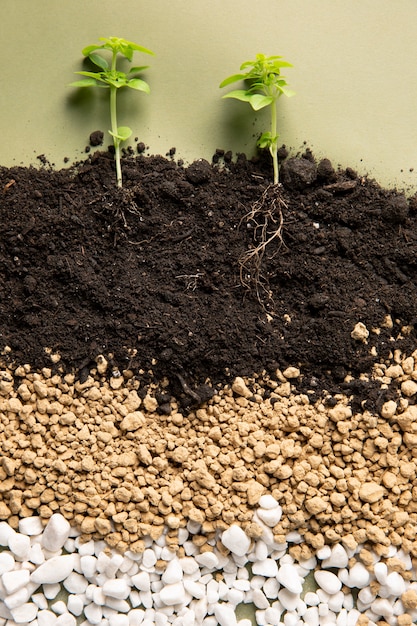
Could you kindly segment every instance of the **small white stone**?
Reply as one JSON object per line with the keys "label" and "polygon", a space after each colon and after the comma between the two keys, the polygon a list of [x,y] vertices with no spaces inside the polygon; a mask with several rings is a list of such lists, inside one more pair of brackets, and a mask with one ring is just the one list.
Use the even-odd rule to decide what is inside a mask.
{"label": "small white stone", "polygon": [[29,583],[30,578],[30,574],[29,570],[25,569],[19,569],[17,570],[9,571],[4,573],[2,577],[2,582],[5,589],[8,595],[12,594]]}
{"label": "small white stone", "polygon": [[128,596],[130,591],[130,587],[124,579],[109,579],[103,584],[102,589],[104,595],[112,598],[125,600]]}
{"label": "small white stone", "polygon": [[87,579],[91,579],[97,571],[97,557],[90,555],[85,555],[80,557],[80,568],[82,573]]}
{"label": "small white stone", "polygon": [[348,586],[352,588],[356,588],[361,589],[368,586],[371,578],[370,574],[363,564],[357,561],[349,571],[349,581]]}
{"label": "small white stone", "polygon": [[84,593],[88,585],[88,582],[85,577],[80,574],[76,572],[71,572],[69,576],[63,581],[63,585],[68,592],[72,594],[80,594]]}
{"label": "small white stone", "polygon": [[388,573],[388,569],[386,564],[382,562],[377,562],[374,566],[374,574],[377,581],[381,584],[385,584],[387,579]]}
{"label": "small white stone", "polygon": [[130,610],[128,614],[129,621],[129,625],[132,626],[139,626],[142,624],[145,614],[145,612],[141,609],[133,608],[135,609]]}
{"label": "small white stone", "polygon": [[269,601],[262,590],[260,589],[254,589],[252,593],[252,601],[256,608],[263,610],[267,609],[270,605]]}
{"label": "small white stone", "polygon": [[282,510],[280,506],[276,506],[278,507],[267,509],[257,509],[257,515],[261,521],[269,527],[273,528],[277,524],[278,524],[281,518],[282,514]]}
{"label": "small white stone", "polygon": [[40,565],[31,575],[31,581],[35,583],[44,584],[52,584],[61,582],[73,571],[74,567],[75,559],[73,554],[69,555],[65,555],[53,557]]}
{"label": "small white stone", "polygon": [[277,578],[268,578],[265,582],[263,586],[263,590],[267,598],[272,599],[270,600],[275,600],[277,597],[280,586],[278,581]]}
{"label": "small white stone", "polygon": [[332,595],[331,596],[328,601],[328,605],[330,610],[336,613],[340,613],[340,612],[343,607],[344,598],[344,594],[341,590],[336,593]]}
{"label": "small white stone", "polygon": [[314,577],[317,583],[320,588],[330,595],[337,593],[342,587],[342,583],[336,575],[331,572],[319,570],[314,573]]}
{"label": "small white stone", "polygon": [[247,554],[249,550],[251,541],[244,531],[237,525],[232,525],[226,530],[222,533],[221,540],[224,546],[233,554],[239,556],[243,556]]}
{"label": "small white stone", "polygon": [[372,603],[370,608],[376,615],[384,617],[389,618],[393,616],[393,606],[391,600],[380,598],[376,598]]}
{"label": "small white stone", "polygon": [[10,540],[11,535],[15,534],[16,531],[7,523],[7,522],[4,521],[0,522],[0,545],[3,546],[8,546],[9,538]]}
{"label": "small white stone", "polygon": [[303,616],[303,619],[304,623],[308,626],[320,626],[320,618],[317,606],[310,606],[307,610]]}
{"label": "small white stone", "polygon": [[33,583],[29,582],[26,586],[19,589],[12,594],[8,595],[4,598],[4,605],[10,610],[14,609],[26,603],[30,600],[32,594],[38,587],[38,585]]}
{"label": "small white stone", "polygon": [[185,575],[191,575],[197,572],[199,569],[198,563],[196,562],[194,558],[190,557],[184,557],[180,559],[179,558],[180,564]]}
{"label": "small white stone", "polygon": [[95,625],[100,623],[102,619],[102,608],[94,603],[91,603],[84,607],[84,614],[86,619],[90,624]]}
{"label": "small white stone", "polygon": [[393,571],[387,577],[385,585],[390,591],[390,595],[398,597],[402,595],[406,590],[406,584],[404,580],[401,575],[397,572]]}
{"label": "small white stone", "polygon": [[313,592],[309,591],[305,594],[304,599],[305,603],[309,606],[318,606],[320,602],[320,600],[317,594]]}
{"label": "small white stone", "polygon": [[30,536],[34,536],[42,534],[44,528],[40,516],[33,516],[31,517],[23,518],[19,520],[18,528],[20,533]]}
{"label": "small white stone", "polygon": [[28,559],[29,562],[35,565],[39,565],[43,563],[45,560],[45,556],[41,546],[39,543],[33,543],[35,544],[31,545],[30,551]]}
{"label": "small white stone", "polygon": [[253,563],[252,568],[252,572],[256,575],[264,576],[265,578],[274,577],[278,576],[278,566],[275,560],[271,559],[272,558],[268,558],[261,561],[257,561]]}
{"label": "small white stone", "polygon": [[42,535],[42,547],[51,552],[56,552],[63,547],[70,534],[71,527],[68,521],[59,513],[55,513],[50,517]]}
{"label": "small white stone", "polygon": [[299,594],[295,594],[291,592],[285,588],[281,588],[278,593],[278,599],[285,610],[290,611],[295,611],[299,600]]}
{"label": "small white stone", "polygon": [[[109,618],[109,626],[129,626],[129,619],[127,615],[119,614],[114,614],[116,615],[111,615]],[[155,619],[155,623],[157,623],[156,621]]]}
{"label": "small white stone", "polygon": [[265,494],[260,497],[259,502],[258,504],[260,508],[265,509],[271,509],[275,508],[279,506],[279,504],[275,498],[271,495],[269,494]]}
{"label": "small white stone", "polygon": [[67,607],[70,613],[78,617],[82,614],[84,606],[85,600],[85,596],[74,594],[69,594],[67,602]]}
{"label": "small white stone", "polygon": [[195,556],[195,560],[200,566],[208,568],[210,570],[217,569],[219,562],[218,557],[212,552],[208,551]]}
{"label": "small white stone", "polygon": [[181,581],[183,577],[183,571],[178,559],[172,559],[168,564],[162,576],[162,581],[167,584],[172,584]]}
{"label": "small white stone", "polygon": [[105,575],[109,578],[114,578],[117,572],[122,564],[124,559],[123,555],[119,554],[114,554],[110,559],[104,571]]}
{"label": "small white stone", "polygon": [[132,584],[140,591],[146,591],[144,592],[150,591],[150,577],[148,572],[143,571],[131,577]]}
{"label": "small white stone", "polygon": [[265,612],[265,618],[267,621],[267,623],[274,624],[279,624],[281,619],[282,611],[274,607],[268,607]]}
{"label": "small white stone", "polygon": [[302,581],[295,566],[291,564],[284,564],[280,566],[277,577],[278,581],[286,588],[291,592],[299,595],[302,591]]}
{"label": "small white stone", "polygon": [[206,592],[206,586],[200,582],[186,579],[183,580],[184,590],[196,599],[200,599],[204,597]]}
{"label": "small white stone", "polygon": [[67,609],[65,602],[63,600],[59,600],[54,603],[51,606],[52,611],[58,615],[60,615],[66,613]]}
{"label": "small white stone", "polygon": [[6,572],[9,572],[14,569],[15,565],[15,561],[14,557],[10,552],[6,551],[2,551],[1,553],[0,551],[0,576]]}
{"label": "small white stone", "polygon": [[157,557],[153,549],[148,548],[143,552],[142,559],[142,564],[144,568],[150,569],[154,566],[157,560]]}
{"label": "small white stone", "polygon": [[49,600],[55,599],[61,589],[60,583],[46,584],[47,583],[43,584],[43,590],[45,597]]}
{"label": "small white stone", "polygon": [[19,624],[28,624],[36,618],[38,612],[38,608],[35,603],[25,603],[18,607],[11,609],[11,613],[14,621]]}
{"label": "small white stone", "polygon": [[48,608],[48,603],[43,593],[36,593],[31,596],[31,600],[36,604],[39,610],[44,610]]}
{"label": "small white stone", "polygon": [[319,549],[316,553],[317,558],[321,560],[322,560],[330,558],[331,554],[331,548],[330,546],[326,544],[326,545]]}
{"label": "small white stone", "polygon": [[37,620],[38,626],[54,626],[56,621],[56,616],[52,611],[48,610],[40,610],[37,614],[36,618]]}
{"label": "small white stone", "polygon": [[15,533],[9,537],[8,545],[10,550],[18,561],[24,561],[28,560],[30,553],[31,545],[29,536],[19,533]]}
{"label": "small white stone", "polygon": [[349,558],[344,547],[340,544],[335,544],[332,549],[330,556],[322,561],[321,566],[323,569],[330,568],[336,568],[338,569],[347,567]]}
{"label": "small white stone", "polygon": [[220,603],[214,605],[214,615],[218,622],[219,626],[237,626],[237,620],[234,608],[233,606],[226,603]]}
{"label": "small white stone", "polygon": [[183,603],[185,599],[185,590],[183,584],[180,582],[168,585],[165,585],[160,591],[160,598],[163,603],[168,606],[179,604]]}

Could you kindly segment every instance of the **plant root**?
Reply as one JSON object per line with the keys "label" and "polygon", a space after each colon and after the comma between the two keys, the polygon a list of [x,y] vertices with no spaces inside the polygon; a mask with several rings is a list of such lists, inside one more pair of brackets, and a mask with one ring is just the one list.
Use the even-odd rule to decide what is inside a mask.
{"label": "plant root", "polygon": [[262,266],[267,250],[271,249],[271,245],[275,240],[274,250],[268,259],[274,258],[279,252],[284,244],[282,236],[283,224],[283,208],[288,208],[282,196],[282,184],[270,184],[262,194],[261,198],[254,203],[251,209],[242,219],[240,223],[245,222],[248,228],[253,228],[253,246],[241,255],[239,260],[240,272],[240,279],[242,286],[249,290],[255,290],[259,302],[265,308],[261,292],[270,300],[272,295],[268,288],[268,281],[262,273]]}

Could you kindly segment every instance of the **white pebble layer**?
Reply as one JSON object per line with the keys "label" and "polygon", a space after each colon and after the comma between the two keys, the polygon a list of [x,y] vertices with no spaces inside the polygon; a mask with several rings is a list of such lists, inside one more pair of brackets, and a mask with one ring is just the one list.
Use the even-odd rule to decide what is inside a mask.
{"label": "white pebble layer", "polygon": [[[390,569],[382,558],[372,553],[373,563],[367,567],[358,558],[363,545],[351,550],[339,544],[324,547],[307,561],[295,562],[288,552],[289,545],[303,541],[297,532],[290,533],[285,544],[274,543],[271,525],[282,514],[279,506],[272,496],[262,496],[256,515],[257,523],[263,524],[264,534],[254,542],[239,526],[233,525],[208,544],[211,550],[201,551],[191,539],[201,528],[193,521],[179,531],[179,543],[184,549],[185,557],[180,558],[167,547],[164,534],[156,541],[145,537],[145,551],[139,554],[128,551],[123,555],[109,549],[103,541],[81,542],[79,533],[59,514],[54,514],[44,529],[39,517],[21,518],[17,532],[5,522],[0,523],[0,626],[28,625],[35,626],[74,626],[78,624],[108,626],[251,626],[251,620],[237,618],[236,607],[244,603],[253,604],[257,626],[273,626],[283,623],[287,626],[353,626],[358,623],[373,626],[379,619],[390,625],[409,624],[417,620],[417,572],[410,557],[400,549],[392,547],[387,555],[401,561],[406,576]],[[317,590],[304,592],[304,580],[313,572]],[[218,550],[218,539],[227,550]],[[167,564],[160,569],[161,560]]]}

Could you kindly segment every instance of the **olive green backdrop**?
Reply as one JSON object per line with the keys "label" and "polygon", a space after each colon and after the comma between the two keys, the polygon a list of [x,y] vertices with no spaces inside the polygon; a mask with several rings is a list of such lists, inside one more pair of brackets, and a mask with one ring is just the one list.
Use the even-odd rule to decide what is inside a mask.
{"label": "olive green backdrop", "polygon": [[174,146],[178,156],[188,161],[201,157],[210,159],[216,148],[252,154],[258,136],[268,119],[265,110],[255,115],[247,104],[221,99],[220,80],[237,71],[241,62],[261,53],[282,55],[295,66],[284,73],[297,94],[293,99],[280,99],[278,118],[281,140],[295,153],[303,149],[304,141],[317,156],[328,156],[336,165],[356,167],[360,173],[371,175],[383,184],[413,190],[417,180],[417,38],[415,34],[417,7],[415,0],[298,0],[123,0],[0,0],[2,77],[0,94],[1,120],[0,165],[36,163],[36,155],[42,153],[58,167],[64,166],[64,156],[72,161],[82,156],[90,131],[109,128],[107,92],[95,90],[78,91],[67,86],[82,63],[81,48],[103,36],[120,36],[152,49],[157,56],[136,55],[133,63],[151,65],[145,76],[151,86],[151,96],[125,89],[120,95],[119,125],[131,125],[134,134],[149,147],[149,153],[165,153]]}

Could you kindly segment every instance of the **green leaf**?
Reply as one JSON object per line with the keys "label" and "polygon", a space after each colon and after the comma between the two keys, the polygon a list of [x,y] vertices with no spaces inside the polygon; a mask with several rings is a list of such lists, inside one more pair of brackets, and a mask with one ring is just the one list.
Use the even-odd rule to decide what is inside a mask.
{"label": "green leaf", "polygon": [[121,141],[125,141],[132,135],[132,131],[129,127],[123,126],[122,127],[118,127],[117,132],[117,134],[109,130],[109,134],[121,142]]}
{"label": "green leaf", "polygon": [[144,92],[148,94],[150,93],[150,88],[148,84],[144,81],[138,78],[135,78],[131,79],[126,82],[126,86],[133,89]]}
{"label": "green leaf", "polygon": [[251,95],[248,91],[244,90],[234,90],[224,95],[223,98],[231,98],[246,102],[249,102]]}
{"label": "green leaf", "polygon": [[231,76],[230,76],[222,81],[219,86],[221,88],[238,81],[243,80],[247,77],[243,74],[235,74]]}
{"label": "green leaf", "polygon": [[77,81],[75,81],[69,84],[69,86],[76,87],[84,87],[97,86],[97,83],[95,79],[91,78],[88,78]]}
{"label": "green leaf", "polygon": [[93,51],[104,48],[104,45],[100,45],[94,44],[92,45],[86,46],[86,47],[82,49],[82,54],[85,56],[89,56]]}
{"label": "green leaf", "polygon": [[257,111],[265,107],[270,105],[274,102],[274,98],[271,96],[267,96],[260,94],[250,94],[248,101],[254,110]]}
{"label": "green leaf", "polygon": [[129,71],[128,74],[136,73],[141,72],[146,69],[148,69],[149,66],[134,66],[136,67],[132,67]]}
{"label": "green leaf", "polygon": [[88,77],[94,79],[95,83],[98,87],[99,86],[97,82],[98,81],[107,84],[109,84],[107,79],[105,75],[102,74],[104,73],[98,73],[86,71],[79,71],[74,73],[76,73],[76,74]]}
{"label": "green leaf", "polygon": [[97,54],[92,53],[88,55],[88,58],[97,66],[104,70],[107,70],[109,66],[107,61],[104,58]]}
{"label": "green leaf", "polygon": [[281,87],[280,88],[280,89],[285,96],[289,97],[293,97],[296,93],[296,92],[289,88],[285,86]]}

